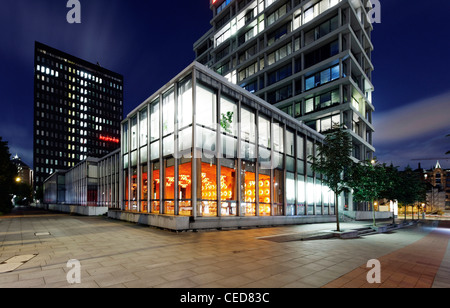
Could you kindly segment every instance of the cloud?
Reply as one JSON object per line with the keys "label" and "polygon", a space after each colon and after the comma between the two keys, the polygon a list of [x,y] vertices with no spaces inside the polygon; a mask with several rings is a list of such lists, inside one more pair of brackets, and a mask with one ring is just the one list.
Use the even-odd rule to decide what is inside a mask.
{"label": "cloud", "polygon": [[439,160],[444,168],[450,164],[450,156],[444,154],[450,150],[450,138],[445,136],[450,133],[450,123],[449,119],[450,109],[450,92],[423,100],[385,112],[375,113],[374,118],[375,133],[374,136],[374,145],[376,149],[376,155],[379,161],[393,164],[400,167],[405,167],[409,165],[413,168],[417,168],[420,162],[423,168],[428,168]]}
{"label": "cloud", "polygon": [[374,123],[375,129],[374,142],[380,144],[386,144],[400,142],[409,140],[413,141],[417,139],[439,133],[444,135],[450,133],[450,122],[449,118],[450,110],[450,92],[442,95],[430,98],[397,108],[391,111],[378,113],[374,114]]}

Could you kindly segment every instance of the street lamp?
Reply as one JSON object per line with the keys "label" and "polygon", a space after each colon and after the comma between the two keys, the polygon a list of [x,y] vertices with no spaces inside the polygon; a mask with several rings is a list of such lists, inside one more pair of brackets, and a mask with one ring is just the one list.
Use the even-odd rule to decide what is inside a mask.
{"label": "street lamp", "polygon": [[20,183],[22,181],[20,177],[16,177],[15,179],[16,183]]}

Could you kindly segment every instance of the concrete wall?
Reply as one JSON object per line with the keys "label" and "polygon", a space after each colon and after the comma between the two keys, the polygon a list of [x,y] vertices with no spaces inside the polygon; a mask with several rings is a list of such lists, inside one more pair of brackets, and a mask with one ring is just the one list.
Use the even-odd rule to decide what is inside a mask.
{"label": "concrete wall", "polygon": [[51,204],[37,204],[36,207],[43,208],[52,211],[67,213],[85,216],[98,216],[106,214],[108,212],[108,208],[106,207],[101,207],[83,206],[73,205]]}
{"label": "concrete wall", "polygon": [[120,220],[177,231],[209,229],[248,227],[258,227],[284,225],[289,225],[313,223],[336,222],[335,216],[288,216],[254,217],[200,217],[194,220],[190,217],[154,214],[133,213],[127,212],[108,210],[108,218]]}

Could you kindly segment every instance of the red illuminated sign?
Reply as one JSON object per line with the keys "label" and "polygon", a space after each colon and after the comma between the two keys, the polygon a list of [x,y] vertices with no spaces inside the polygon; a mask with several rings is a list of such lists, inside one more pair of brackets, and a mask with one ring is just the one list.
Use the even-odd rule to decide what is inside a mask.
{"label": "red illuminated sign", "polygon": [[107,136],[100,135],[99,139],[103,141],[116,143],[120,143],[120,140],[116,138]]}

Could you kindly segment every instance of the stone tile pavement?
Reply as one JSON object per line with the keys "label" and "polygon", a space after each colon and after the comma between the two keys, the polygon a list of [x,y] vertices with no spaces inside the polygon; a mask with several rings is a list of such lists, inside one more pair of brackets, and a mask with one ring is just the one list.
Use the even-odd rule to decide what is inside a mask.
{"label": "stone tile pavement", "polygon": [[[369,259],[378,259],[382,261],[382,277],[397,277],[395,261],[413,256],[407,265],[417,265],[420,269],[403,268],[407,271],[425,273],[427,265],[431,269],[414,283],[393,285],[383,281],[385,287],[450,287],[450,251],[448,245],[450,229],[436,229],[426,225],[401,229],[389,234],[379,234],[348,240],[332,239],[326,240],[281,242],[270,240],[274,237],[334,229],[336,224],[307,225],[220,231],[210,231],[175,233],[108,219],[104,217],[87,217],[39,213],[35,215],[0,217],[0,288],[252,288],[303,288],[344,287],[356,277],[359,283],[369,270],[366,266]],[[77,259],[81,263],[80,284],[69,284],[67,278],[73,268],[67,266],[67,261]],[[2,268],[10,259],[19,256],[34,256],[13,270],[2,272]],[[359,227],[368,223],[342,223],[343,230]],[[390,263],[383,268],[385,259]]]}

